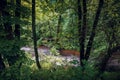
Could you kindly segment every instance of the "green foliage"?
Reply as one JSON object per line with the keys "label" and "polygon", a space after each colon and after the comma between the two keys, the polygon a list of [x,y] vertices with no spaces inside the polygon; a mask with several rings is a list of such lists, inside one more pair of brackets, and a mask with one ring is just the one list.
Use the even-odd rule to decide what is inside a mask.
{"label": "green foliage", "polygon": [[[91,64],[86,63],[85,67],[85,71],[83,73],[82,68],[83,67],[77,66],[72,66],[68,64],[75,64],[73,65],[80,64],[75,60],[74,60],[70,62],[65,61],[63,62],[62,63],[61,58],[57,58],[50,56],[49,58],[49,56],[44,59],[45,60],[40,61],[42,68],[43,69],[37,70],[36,63],[29,58],[30,57],[26,58],[25,58],[16,63],[14,66],[9,67],[2,71],[2,73],[0,75],[0,80],[11,80],[9,79],[16,80],[26,80],[24,79],[31,80],[62,80],[60,79],[67,80],[93,80],[94,76],[96,73],[95,69],[94,68]],[[50,51],[52,52],[56,52],[56,51],[54,48]],[[20,68],[18,68],[18,67],[20,63],[21,61],[22,63],[22,64]],[[56,64],[58,62],[63,65],[60,65],[62,66]],[[26,56],[28,56],[27,54]]]}
{"label": "green foliage", "polygon": [[93,77],[95,73],[94,70],[93,70],[89,68],[85,68],[88,69],[84,72],[83,73],[81,67],[68,67],[70,66],[66,67],[58,67],[55,69],[48,69],[34,70],[29,67],[25,65],[24,65],[20,68],[22,69],[18,69],[18,68],[14,66],[14,68],[12,65],[12,67],[5,70],[0,77],[1,78],[0,80],[11,80],[9,79],[16,80],[26,80],[24,79],[31,80],[62,80],[60,79],[65,80],[93,80]]}
{"label": "green foliage", "polygon": [[[82,72],[82,68],[80,66],[76,67],[64,66],[58,66],[56,69],[52,68],[49,69],[43,68],[41,70],[37,70],[37,67],[35,70],[35,67],[30,67],[31,64],[27,64],[26,62],[24,63],[23,63],[22,67],[19,69],[17,65],[12,66],[3,71],[0,75],[0,80],[24,80],[28,79],[26,80],[93,80],[96,73],[97,72],[92,65],[88,64],[85,65],[85,70],[86,71]],[[109,72],[110,73],[106,72],[103,74],[103,78],[106,80],[110,79],[111,80],[119,80],[119,76],[120,74],[117,72],[118,73],[114,72],[111,73]]]}
{"label": "green foliage", "polygon": [[58,49],[57,51],[55,47],[52,47],[50,50],[50,54],[53,55],[57,56],[60,55],[58,51]]}
{"label": "green foliage", "polygon": [[[37,9],[36,15],[37,21],[36,19],[37,25],[37,29],[36,29],[38,40],[39,38],[38,44],[43,44],[52,45],[50,44],[57,46],[57,48],[61,48],[60,47],[68,49],[74,49],[78,48],[79,50],[78,46],[79,45],[78,43],[78,39],[75,38],[78,38],[77,23],[76,6],[77,8],[76,3],[77,5],[76,1],[71,0],[73,1],[65,0],[67,1],[62,0],[64,1],[58,0],[59,1],[47,0],[39,0],[41,1],[37,1],[37,5],[36,9]],[[56,44],[55,39],[56,41],[57,35],[57,27],[60,26],[60,32],[58,44]],[[48,40],[50,36],[54,41],[49,42],[45,41],[44,40],[44,39]],[[58,24],[59,20],[59,15],[61,15],[62,19],[61,18],[60,24]],[[38,7],[39,4],[39,9]]]}
{"label": "green foliage", "polygon": [[15,40],[6,40],[2,39],[1,38],[0,43],[2,46],[0,46],[0,52],[3,56],[4,54],[4,57],[9,56],[13,56],[17,54],[23,55],[21,54],[22,52],[20,50],[20,46],[22,46],[22,45],[21,41]]}
{"label": "green foliage", "polygon": [[[3,60],[7,67],[0,74],[0,80],[30,80],[93,80],[94,77],[97,72],[94,68],[94,66],[90,64],[86,63],[84,72],[82,71],[82,67],[78,66],[79,67],[71,67],[67,61],[62,62],[61,58],[57,59],[54,57],[45,57],[45,60],[42,60],[41,63],[42,68],[39,72],[37,69],[35,62],[28,58],[26,60],[25,55],[20,49],[23,45],[28,44],[32,45],[31,26],[31,16],[30,18],[31,12],[31,2],[28,0],[22,0],[22,4],[20,8],[19,12],[21,12],[21,18],[15,17],[15,13],[14,13],[17,6],[14,1],[12,4],[11,1],[10,0],[8,4],[4,10],[8,12],[9,12],[10,16],[2,17],[1,11],[0,14],[0,53],[2,56]],[[36,0],[36,22],[37,22],[36,26],[36,30],[38,41],[38,45],[45,44],[53,48],[49,51],[54,55],[59,55],[55,48],[60,49],[58,48],[72,49],[79,50],[78,29],[77,25],[78,21],[77,22],[78,16],[76,15],[77,11],[77,1],[73,0]],[[93,45],[92,50],[93,50],[91,56],[93,57],[97,57],[98,55],[106,50],[108,45],[108,41],[113,40],[115,45],[116,44],[120,44],[119,39],[120,41],[120,23],[119,25],[120,18],[120,14],[119,10],[120,8],[120,4],[119,0],[105,0],[105,3],[104,8],[101,14],[97,30],[96,29],[96,34]],[[87,8],[88,12],[87,13],[87,21],[88,19],[87,25],[88,29],[87,30],[88,33],[86,34],[87,36],[86,43],[85,43],[87,46],[88,39],[90,34],[95,12],[96,12],[98,0],[88,0],[87,4]],[[6,21],[10,23],[13,29],[12,32],[13,32],[15,27],[14,24],[21,24],[21,39],[20,41],[16,40],[6,40],[5,36],[7,35],[4,30],[4,23],[6,23]],[[61,28],[60,35],[60,40],[57,42],[60,44],[56,44],[55,40],[56,40],[58,22],[58,18],[60,14],[62,17],[60,27]],[[104,79],[108,80],[110,79],[115,80],[119,79],[119,77],[117,73],[106,73],[104,74],[103,75]],[[9,67],[7,59],[10,57],[17,55],[18,54],[21,56],[18,60],[11,58],[14,61],[16,61],[15,65]],[[73,64],[79,64],[78,61],[74,60],[69,63]],[[23,63],[22,64],[21,68],[18,68],[18,67],[21,61]],[[59,66],[55,64],[58,62],[62,64],[62,66]],[[111,33],[114,33],[115,37],[114,39],[111,39],[113,34]],[[49,38],[53,39],[53,41],[48,41]],[[54,60],[51,63],[50,60]],[[113,74],[117,76],[112,76]],[[110,27],[112,26],[113,28]]]}
{"label": "green foliage", "polygon": [[2,73],[0,75],[0,80],[12,80],[10,79],[15,80],[23,80],[27,79],[30,80],[30,76],[31,72],[32,71],[30,67],[24,64],[23,63],[21,68],[20,69],[17,63],[16,65],[12,66],[9,67],[2,71]]}
{"label": "green foliage", "polygon": [[117,72],[105,72],[102,76],[104,80],[119,80],[120,79],[119,75],[120,77],[120,72],[119,71]]}
{"label": "green foliage", "polygon": [[[81,67],[71,67],[67,66],[69,67],[59,67],[55,69],[57,70],[48,70],[47,72],[49,73],[47,73],[45,72],[47,71],[42,71],[44,72],[42,73],[44,76],[41,75],[41,77],[44,77],[41,79],[50,80],[62,80],[60,79],[65,80],[93,80],[93,77],[95,72],[93,72],[94,70],[89,69],[91,68],[86,68],[86,71],[84,72],[83,73]],[[51,75],[48,76],[48,74],[49,74]],[[47,79],[45,79],[46,76]],[[43,74],[45,74],[47,75],[45,75]]]}

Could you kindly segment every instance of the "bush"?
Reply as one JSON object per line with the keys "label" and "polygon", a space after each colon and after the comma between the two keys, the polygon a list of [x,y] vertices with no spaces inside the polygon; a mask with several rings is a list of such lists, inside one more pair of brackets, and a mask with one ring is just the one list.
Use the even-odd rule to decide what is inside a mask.
{"label": "bush", "polygon": [[102,76],[104,80],[120,80],[120,71],[116,72],[105,72]]}
{"label": "bush", "polygon": [[78,66],[77,67],[68,65],[60,66],[53,67],[49,68],[44,68],[43,66],[43,68],[39,70],[37,69],[35,63],[34,66],[31,66],[31,64],[24,63],[20,69],[16,66],[18,65],[16,65],[9,67],[2,72],[0,76],[0,80],[93,80],[94,76],[96,73],[96,72],[93,67],[94,66],[89,65],[91,64],[87,64],[85,65],[85,69],[86,70],[82,71],[82,67]]}

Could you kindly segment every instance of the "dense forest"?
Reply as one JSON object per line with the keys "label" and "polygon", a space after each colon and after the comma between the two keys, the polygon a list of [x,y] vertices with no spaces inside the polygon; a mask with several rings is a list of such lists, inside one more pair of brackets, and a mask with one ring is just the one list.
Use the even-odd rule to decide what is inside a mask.
{"label": "dense forest", "polygon": [[120,0],[0,0],[0,80],[120,80],[120,11]]}

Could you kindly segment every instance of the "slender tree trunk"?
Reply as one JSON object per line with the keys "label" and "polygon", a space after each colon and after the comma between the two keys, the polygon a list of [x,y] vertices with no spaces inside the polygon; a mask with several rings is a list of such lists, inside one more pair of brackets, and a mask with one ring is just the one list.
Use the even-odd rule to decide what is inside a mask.
{"label": "slender tree trunk", "polygon": [[50,33],[48,38],[48,42],[52,42],[53,38],[52,35],[52,31],[49,20],[48,22],[48,26]]}
{"label": "slender tree trunk", "polygon": [[34,47],[35,54],[36,64],[39,70],[41,67],[41,66],[39,62],[39,58],[38,54],[37,45],[36,33],[35,22],[35,0],[32,0],[32,31],[33,35]]}
{"label": "slender tree trunk", "polygon": [[5,67],[4,60],[3,62],[2,55],[0,53],[0,71],[2,71]]}
{"label": "slender tree trunk", "polygon": [[61,15],[60,13],[58,20],[57,33],[56,43],[58,43],[60,37],[60,33],[61,27],[60,29],[61,25]]}
{"label": "slender tree trunk", "polygon": [[82,3],[82,9],[83,13],[82,18],[82,25],[81,29],[80,42],[80,54],[81,54],[80,58],[81,66],[83,66],[83,63],[85,51],[85,45],[86,31],[86,21],[87,23],[86,19],[87,9],[86,4],[86,0],[83,0]]}
{"label": "slender tree trunk", "polygon": [[[16,4],[15,17],[19,19],[20,19],[20,10],[21,4],[21,0],[16,0]],[[20,38],[20,24],[15,24],[15,31],[14,29],[15,37],[17,37],[19,40]]]}
{"label": "slender tree trunk", "polygon": [[84,58],[84,50],[80,47],[82,47],[81,44],[82,39],[81,41],[81,34],[82,36],[81,31],[81,27],[82,15],[81,4],[81,0],[78,0],[78,13],[77,11],[78,15],[78,27],[79,39],[80,51],[80,64],[83,65],[82,61]]}
{"label": "slender tree trunk", "polygon": [[102,5],[103,7],[104,0],[99,0],[99,3],[97,11],[95,17],[93,24],[92,30],[88,43],[85,56],[85,59],[88,60],[90,55],[91,50],[93,41],[95,36],[95,32],[98,22],[101,10],[102,10]]}
{"label": "slender tree trunk", "polygon": [[[5,67],[5,66],[4,62],[2,58],[2,54],[0,52],[0,71],[2,71]],[[0,0],[0,17],[2,17],[2,14],[3,10],[5,7],[3,4],[3,0]],[[0,31],[2,31],[4,29],[2,25],[0,23]],[[0,38],[2,37],[4,36],[0,36]],[[0,18],[0,20],[1,20],[1,19]]]}

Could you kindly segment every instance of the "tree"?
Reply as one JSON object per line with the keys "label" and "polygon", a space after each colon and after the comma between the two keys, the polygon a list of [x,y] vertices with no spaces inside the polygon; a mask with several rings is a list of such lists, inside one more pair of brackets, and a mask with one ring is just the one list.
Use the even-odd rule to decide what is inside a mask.
{"label": "tree", "polygon": [[39,59],[37,47],[37,42],[35,41],[37,41],[36,37],[36,33],[35,22],[35,0],[32,0],[32,30],[33,36],[34,48],[35,54],[36,64],[39,70],[41,67],[41,66],[39,62]]}
{"label": "tree", "polygon": [[[78,12],[77,13],[78,13],[78,32],[79,32],[79,42],[80,44],[79,45],[81,45],[80,47],[80,61],[81,61],[81,65],[83,65],[82,60],[84,59],[84,47],[83,47],[84,45],[81,45],[82,44],[82,41],[81,38],[83,37],[81,36],[82,34],[80,34],[81,33],[81,20],[82,20],[81,1],[80,0],[78,0]],[[84,44],[84,43],[83,43]],[[83,48],[83,49],[82,49]]]}
{"label": "tree", "polygon": [[62,17],[60,13],[58,20],[57,33],[56,43],[59,43],[59,41],[61,30],[61,19]]}
{"label": "tree", "polygon": [[2,55],[0,53],[0,71],[4,70],[5,69],[5,65],[3,59],[2,60]]}
{"label": "tree", "polygon": [[97,9],[95,17],[92,28],[92,31],[88,42],[85,56],[85,59],[88,60],[92,46],[95,35],[96,28],[99,20],[101,10],[102,10],[103,5],[104,1],[103,0],[99,0],[99,4]]}
{"label": "tree", "polygon": [[[22,12],[20,8],[21,8],[21,0],[15,0],[17,1],[13,0],[10,1],[6,0],[0,0],[2,1],[0,3],[2,7],[0,8],[1,10],[1,23],[0,25],[2,26],[0,26],[2,30],[2,35],[0,35],[1,39],[0,40],[1,44],[2,44],[0,52],[2,55],[1,54],[3,61],[6,60],[8,61],[9,66],[11,66],[15,64],[15,63],[21,59],[21,55],[22,57],[23,55],[20,50],[20,41],[21,43],[20,38],[20,23],[22,22],[24,24],[22,21],[23,20],[20,20],[21,17],[20,16],[21,14],[20,13]],[[18,39],[15,38],[17,37]],[[4,44],[3,42],[4,40]]]}
{"label": "tree", "polygon": [[[5,65],[2,57],[2,55],[0,51],[0,71],[3,70],[5,68]],[[2,21],[2,18],[1,17],[2,17],[2,12],[4,7],[2,3],[3,2],[3,0],[0,0],[0,5],[2,6],[0,7],[0,21]],[[2,24],[0,24],[0,32],[2,32],[3,28]],[[3,38],[1,37],[2,35],[0,35],[0,38]],[[2,34],[2,33],[1,33]]]}
{"label": "tree", "polygon": [[[8,40],[12,40],[13,39],[13,35],[11,23],[7,20],[4,24],[4,29],[6,33],[6,37]],[[3,7],[2,16],[8,18],[9,20],[10,16],[10,13],[4,9],[7,7],[7,0],[3,0],[2,3],[3,1],[2,5],[5,7]]]}
{"label": "tree", "polygon": [[[87,25],[86,24],[87,20],[86,22],[87,9],[86,4],[86,0],[83,0],[82,3],[82,12],[83,10],[82,17],[82,24],[81,29],[80,33],[81,31],[80,40],[80,54],[81,54],[80,58],[81,66],[83,66],[83,63],[85,51],[85,45],[86,31],[86,27]],[[81,4],[79,0],[77,1],[79,1],[79,5]],[[79,8],[79,6],[77,7]],[[79,15],[80,17],[80,14]],[[78,25],[79,25],[79,24],[78,23]]]}
{"label": "tree", "polygon": [[[118,51],[120,50],[119,35],[120,37],[119,30],[118,26],[119,26],[118,20],[119,20],[118,16],[120,16],[120,13],[119,15],[118,10],[120,7],[118,7],[119,3],[116,3],[118,2],[111,0],[113,1],[105,1],[104,6],[103,12],[102,15],[102,22],[104,22],[104,23],[100,25],[103,26],[102,29],[105,34],[105,38],[107,43],[107,49],[101,60],[100,59],[99,63],[96,64],[97,69],[98,67],[99,74],[96,75],[96,78],[102,74],[106,70],[106,66],[110,57],[117,51]],[[116,11],[113,10],[116,9]]]}
{"label": "tree", "polygon": [[[19,19],[20,19],[20,15],[21,9],[20,11],[21,5],[21,0],[16,0],[16,4],[15,17]],[[19,40],[20,38],[20,24],[15,24],[15,31],[14,29],[15,37],[17,37]]]}
{"label": "tree", "polygon": [[[6,18],[9,19],[11,17],[9,12],[6,10],[5,9],[7,6],[7,0],[3,0],[2,3],[3,6],[2,15],[4,19],[2,20],[7,21],[3,23],[4,27],[4,31],[6,35],[5,36],[6,38],[4,39],[9,40],[13,40],[13,35],[11,23],[10,24],[9,20],[5,20]],[[14,61],[12,55],[11,58],[8,54],[7,57],[7,58],[9,65],[15,64],[14,63]]]}
{"label": "tree", "polygon": [[[80,26],[81,23],[78,23],[80,35],[80,55],[81,53],[80,57],[80,61],[82,66],[83,66],[83,62],[81,61],[86,60],[87,61],[89,59],[90,53],[92,46],[93,41],[96,33],[95,33],[99,18],[101,10],[102,10],[103,2],[103,0],[99,0],[99,4],[95,15],[95,19],[94,19],[91,33],[87,46],[86,51],[85,50],[85,44],[86,36],[86,32],[87,26],[86,28],[87,24],[86,26],[87,20],[87,8],[86,4],[87,6],[87,2],[88,1],[84,0],[82,2],[82,12],[83,10],[82,14],[79,14],[80,12],[80,10],[79,9],[78,15],[78,16],[82,15],[82,22],[82,26]],[[77,4],[81,4],[79,0],[78,1],[79,3]],[[81,18],[80,16],[79,20],[80,22]],[[78,5],[78,9],[80,8]]]}

